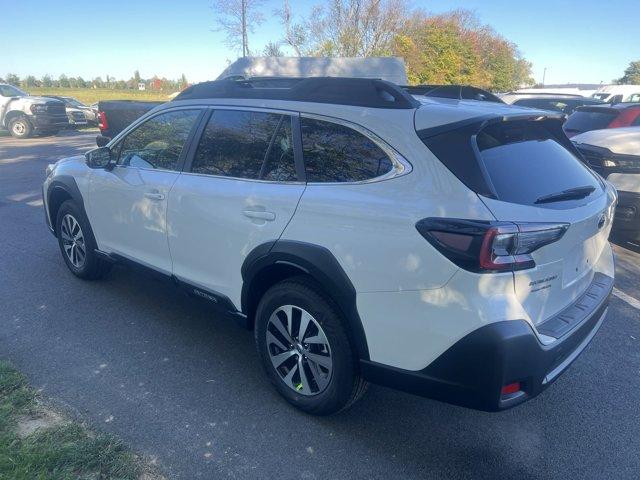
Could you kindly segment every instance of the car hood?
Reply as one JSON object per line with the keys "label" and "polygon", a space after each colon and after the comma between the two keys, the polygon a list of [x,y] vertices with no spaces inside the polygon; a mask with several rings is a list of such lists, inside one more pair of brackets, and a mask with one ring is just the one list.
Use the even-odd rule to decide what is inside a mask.
{"label": "car hood", "polygon": [[631,155],[640,155],[640,126],[634,126],[634,127],[614,128],[588,131],[575,136],[571,139],[576,145],[584,144],[608,149],[613,153]]}

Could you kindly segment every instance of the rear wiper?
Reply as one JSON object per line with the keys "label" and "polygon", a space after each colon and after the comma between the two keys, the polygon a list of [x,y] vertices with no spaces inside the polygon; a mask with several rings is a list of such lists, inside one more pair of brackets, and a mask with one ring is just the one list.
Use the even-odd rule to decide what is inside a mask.
{"label": "rear wiper", "polygon": [[593,186],[581,186],[542,196],[535,201],[534,204],[550,203],[558,201],[573,199],[580,199],[586,197],[597,189]]}

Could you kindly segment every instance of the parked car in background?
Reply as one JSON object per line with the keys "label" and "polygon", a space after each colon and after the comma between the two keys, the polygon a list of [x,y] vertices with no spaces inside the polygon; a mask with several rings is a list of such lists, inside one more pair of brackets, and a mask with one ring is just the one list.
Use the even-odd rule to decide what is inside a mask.
{"label": "parked car in background", "polygon": [[569,117],[562,127],[569,138],[588,131],[594,130],[632,126],[636,126],[640,125],[640,103],[620,103],[613,105],[590,106],[578,107]]}
{"label": "parked car in background", "polygon": [[86,120],[89,125],[93,126],[97,126],[97,104],[89,106],[72,97],[62,96],[48,96],[51,98],[55,98],[63,101],[68,109],[72,109],[81,110],[84,115]]}
{"label": "parked car in background", "polygon": [[640,85],[607,85],[602,87],[592,95],[593,98],[612,104],[624,102],[640,102]]}
{"label": "parked car in background", "polygon": [[133,122],[143,115],[164,102],[125,100],[113,100],[109,101],[102,101],[98,102],[98,112],[97,116],[99,129],[104,137],[113,138]]}
{"label": "parked car in background", "polygon": [[58,100],[45,97],[31,96],[17,87],[7,84],[0,84],[0,128],[8,130],[13,137],[20,138],[27,138],[36,133],[45,134],[55,134],[60,130],[68,127],[69,123],[64,104]]}
{"label": "parked car in background", "polygon": [[615,212],[612,234],[622,239],[629,239],[636,242],[640,241],[640,126],[622,128],[590,131],[573,137],[572,140],[590,167],[591,167],[615,186],[618,192],[618,202]]}
{"label": "parked car in background", "polygon": [[86,126],[89,124],[88,116],[92,116],[95,121],[95,117],[90,108],[72,97],[49,95],[46,96],[49,98],[53,98],[61,101],[65,104],[65,108],[69,121],[70,127],[74,128]]}
{"label": "parked car in background", "polygon": [[561,112],[569,115],[573,113],[577,107],[604,104],[599,100],[574,94],[540,93],[527,93],[513,92],[499,96],[505,103],[525,107],[535,108],[544,110]]}
{"label": "parked car in background", "polygon": [[582,163],[574,146],[562,132],[563,114],[487,102],[411,95],[395,84],[370,78],[308,78],[288,88],[248,88],[244,82],[220,81],[197,84],[135,121],[104,147],[47,166],[43,192],[46,219],[70,273],[91,280],[105,275],[113,262],[133,262],[149,268],[231,314],[254,332],[255,345],[266,373],[277,391],[293,406],[313,414],[333,414],[356,402],[370,381],[468,407],[494,411],[510,408],[538,395],[557,379],[587,346],[604,321],[614,280],[613,254],[608,238],[616,197],[615,189]]}

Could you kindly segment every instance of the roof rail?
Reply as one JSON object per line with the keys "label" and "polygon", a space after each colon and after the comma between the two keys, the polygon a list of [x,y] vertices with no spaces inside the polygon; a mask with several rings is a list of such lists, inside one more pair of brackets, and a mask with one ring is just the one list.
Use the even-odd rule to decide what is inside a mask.
{"label": "roof rail", "polygon": [[[420,107],[420,103],[405,91],[393,83],[377,79],[334,77],[310,77],[293,82],[291,78],[281,77],[282,81],[272,77],[268,82],[247,80],[222,80],[199,83],[188,88],[175,97],[173,101],[196,99],[217,98],[244,99],[258,99],[326,103],[375,108],[398,109],[412,109]],[[267,87],[260,86],[260,82],[267,85]]]}

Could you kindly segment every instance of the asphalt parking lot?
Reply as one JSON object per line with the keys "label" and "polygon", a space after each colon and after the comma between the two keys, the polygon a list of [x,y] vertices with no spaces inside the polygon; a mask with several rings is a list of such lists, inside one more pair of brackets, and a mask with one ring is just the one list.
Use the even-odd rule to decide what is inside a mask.
{"label": "asphalt parking lot", "polygon": [[496,414],[472,411],[374,386],[360,403],[346,413],[327,418],[309,417],[291,408],[278,397],[263,374],[254,350],[252,334],[212,312],[208,305],[186,296],[170,285],[118,266],[104,282],[85,282],[75,278],[66,270],[55,240],[45,228],[40,191],[46,163],[92,148],[96,134],[73,134],[19,141],[8,137],[0,137],[0,358],[12,361],[45,395],[96,427],[116,434],[138,451],[156,459],[170,478],[188,479],[233,478],[325,479],[330,478],[438,479],[449,478],[636,478],[640,477],[640,306],[634,299],[640,299],[640,248],[615,246],[617,261],[616,295],[612,296],[608,318],[588,349],[559,380],[542,395],[518,408]]}

